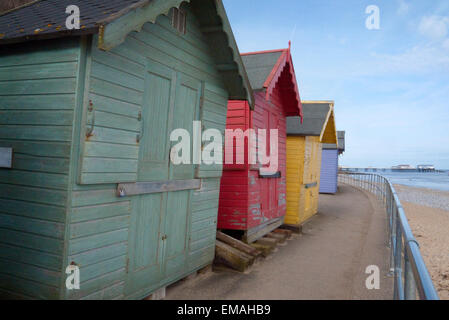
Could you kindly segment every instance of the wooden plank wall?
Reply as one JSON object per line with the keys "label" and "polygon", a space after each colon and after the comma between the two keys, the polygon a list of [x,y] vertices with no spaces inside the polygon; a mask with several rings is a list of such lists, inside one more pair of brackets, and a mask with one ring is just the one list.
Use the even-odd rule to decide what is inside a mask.
{"label": "wooden plank wall", "polygon": [[287,206],[285,224],[294,225],[299,225],[303,217],[303,203],[301,200],[301,193],[303,186],[305,147],[305,143],[306,137],[288,136],[287,139]]}
{"label": "wooden plank wall", "polygon": [[[266,129],[266,126],[263,122],[263,109],[274,111],[278,116],[278,149],[279,156],[278,161],[278,169],[281,173],[281,178],[276,179],[277,187],[277,195],[273,195],[274,192],[267,195],[261,194],[261,181],[258,170],[250,170],[248,175],[249,179],[249,192],[250,196],[248,218],[248,228],[252,228],[273,219],[285,216],[286,210],[286,115],[280,90],[276,87],[273,91],[270,102],[266,101],[264,92],[259,92],[255,94],[256,106],[253,112],[253,128],[257,131],[259,129]],[[276,196],[277,200],[274,211],[270,212],[262,212],[260,205],[262,197],[271,196]]]}
{"label": "wooden plank wall", "polygon": [[[202,112],[203,129],[215,128],[224,133],[228,97],[221,79],[209,54],[209,48],[192,13],[187,9],[188,22],[186,35],[181,36],[171,27],[169,19],[165,16],[160,16],[155,24],[145,24],[141,32],[130,34],[124,43],[107,53],[93,49],[93,75],[105,88],[106,99],[114,98],[113,94],[127,93],[117,98],[132,110],[137,110],[141,103],[141,93],[144,89],[142,73],[148,58],[205,82],[205,100]],[[66,292],[66,298],[87,299],[117,299],[124,298],[129,222],[131,211],[130,200],[117,198],[115,194],[116,184],[107,184],[95,186],[78,185],[75,178],[71,183],[73,189],[71,205],[69,244],[66,262],[74,261],[81,266],[81,291]],[[202,166],[196,176],[204,178],[201,190],[193,192],[188,265],[185,271],[185,275],[211,262],[214,256],[215,240],[220,180],[222,172],[221,166],[206,167]],[[136,292],[131,298],[142,298],[145,292]],[[125,81],[121,79],[131,79],[134,81]]]}
{"label": "wooden plank wall", "polygon": [[[218,229],[247,230],[248,201],[249,197],[248,164],[239,165],[235,163],[236,145],[236,141],[234,141],[234,149],[225,146],[225,157],[228,152],[234,155],[234,164],[225,165],[223,176],[221,180],[220,196],[218,222]],[[226,128],[230,130],[235,130],[240,129],[245,132],[250,126],[250,112],[248,103],[245,101],[229,101],[228,105],[227,122]],[[245,154],[247,158],[247,150]]]}
{"label": "wooden plank wall", "polygon": [[[276,179],[276,189],[263,195],[261,185],[264,181],[259,176],[259,171],[256,166],[248,166],[247,155],[243,166],[234,165],[225,167],[226,170],[222,179],[219,212],[219,229],[246,230],[256,227],[270,220],[284,216],[286,212],[286,115],[282,98],[282,94],[278,87],[274,89],[270,102],[266,100],[265,92],[256,92],[255,97],[255,109],[251,112],[251,116],[245,114],[249,108],[246,102],[229,102],[227,129],[245,129],[252,127],[257,134],[258,129],[267,129],[267,125],[264,119],[264,111],[273,112],[278,115],[279,140],[278,144],[279,150],[278,169],[281,173],[281,178]],[[262,201],[267,201],[266,197],[272,197],[275,203],[273,211],[262,211]]]}
{"label": "wooden plank wall", "polygon": [[70,40],[41,41],[38,46],[31,44],[14,45],[0,51],[0,146],[14,148],[13,169],[0,169],[0,294],[8,297],[54,299],[58,298],[61,284],[66,210],[68,198],[68,184],[73,115],[75,107],[79,52],[79,40],[75,38]]}
{"label": "wooden plank wall", "polygon": [[338,149],[332,149],[328,150],[324,149],[322,151],[322,161],[320,179],[320,188],[319,193],[327,193],[332,194],[337,192],[338,167]]}
{"label": "wooden plank wall", "polygon": [[[304,184],[300,199],[302,203],[303,211],[302,216],[304,217],[299,221],[302,223],[317,213],[318,207],[318,200],[319,180],[321,164],[320,160],[321,158],[321,145],[319,137],[313,136],[307,136],[305,140],[306,144],[303,177],[303,184]],[[318,185],[307,189],[306,185],[316,183]]]}
{"label": "wooden plank wall", "polygon": [[[287,211],[285,223],[292,225],[300,225],[317,213],[318,209],[319,185],[321,165],[321,144],[318,137],[314,136],[305,136],[301,137],[291,136],[287,138]],[[318,184],[313,187],[307,188],[306,185],[316,183]]]}

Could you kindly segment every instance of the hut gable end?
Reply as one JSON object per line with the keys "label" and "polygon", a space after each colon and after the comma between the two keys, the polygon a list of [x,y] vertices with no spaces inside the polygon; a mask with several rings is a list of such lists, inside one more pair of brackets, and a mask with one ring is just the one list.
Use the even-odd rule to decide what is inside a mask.
{"label": "hut gable end", "polygon": [[334,105],[333,101],[302,101],[304,118],[302,125],[299,117],[287,117],[287,134],[290,136],[316,136],[320,137],[320,143],[337,144],[337,134],[335,124]]}
{"label": "hut gable end", "polygon": [[222,2],[218,0],[90,0],[76,2],[80,9],[81,26],[79,30],[67,30],[65,23],[67,16],[65,12],[67,6],[74,4],[72,0],[41,0],[0,15],[0,45],[18,42],[78,35],[98,34],[97,46],[102,50],[110,50],[124,42],[128,35],[132,32],[140,32],[145,24],[149,22],[154,23],[160,15],[169,15],[172,8],[178,8],[186,3],[190,3],[191,11],[198,23],[200,32],[205,36],[209,49],[225,85],[231,100],[248,100],[252,108],[254,103],[253,93],[229,22]]}
{"label": "hut gable end", "polygon": [[242,54],[243,62],[247,71],[251,85],[254,91],[260,91],[264,92],[265,98],[268,101],[272,100],[273,96],[281,97],[280,102],[287,116],[298,116],[302,117],[302,106],[291,54],[289,49],[285,49],[246,53]]}
{"label": "hut gable end", "polygon": [[[0,42],[0,136],[0,146],[14,148],[13,169],[0,170],[0,187],[3,199],[0,203],[0,296],[40,299],[140,299],[212,263],[214,258],[220,183],[222,165],[175,165],[170,161],[171,135],[174,129],[183,128],[192,134],[194,121],[201,121],[203,131],[216,128],[224,135],[228,100],[239,98],[252,103],[251,88],[221,0],[174,1],[170,0],[93,0],[79,1],[82,16],[85,8],[103,4],[117,7],[88,15],[83,28],[74,32],[58,28],[61,6],[68,3],[64,0],[42,0],[0,16],[0,27],[11,14],[18,16],[24,30],[21,37],[5,32]],[[185,35],[173,27],[167,12],[174,7],[180,7],[187,14]],[[67,290],[65,270],[69,264],[80,267],[81,282],[80,290]],[[32,33],[25,14],[29,8],[38,13],[39,23],[52,18],[45,29]],[[133,193],[120,193],[122,185],[135,189]],[[47,4],[57,4],[51,11]]]}

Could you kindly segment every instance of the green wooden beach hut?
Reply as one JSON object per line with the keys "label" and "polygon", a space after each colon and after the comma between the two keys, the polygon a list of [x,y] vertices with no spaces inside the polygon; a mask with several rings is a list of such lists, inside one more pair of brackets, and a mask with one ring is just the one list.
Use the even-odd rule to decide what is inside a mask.
{"label": "green wooden beach hut", "polygon": [[[139,299],[211,263],[214,257],[219,190],[222,167],[218,165],[173,165],[170,161],[170,134],[173,129],[182,128],[192,132],[193,120],[201,121],[203,130],[210,128],[225,130],[228,99],[247,100],[253,105],[253,97],[234,37],[221,0],[85,0],[41,0],[0,15],[0,151],[2,158],[0,172],[0,296],[12,298],[53,299]],[[81,13],[80,29],[66,30],[66,7],[70,5],[78,5]],[[66,269],[71,264],[80,270],[80,289],[68,290]]]}

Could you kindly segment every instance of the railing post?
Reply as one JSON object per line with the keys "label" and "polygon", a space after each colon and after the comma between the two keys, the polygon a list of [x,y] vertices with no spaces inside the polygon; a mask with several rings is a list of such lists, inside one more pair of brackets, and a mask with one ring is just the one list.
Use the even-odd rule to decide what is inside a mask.
{"label": "railing post", "polygon": [[387,247],[390,248],[391,248],[391,231],[392,213],[392,196],[391,192],[388,192],[387,197],[387,205],[386,209],[387,215],[386,220],[388,237],[387,240]]}
{"label": "railing post", "polygon": [[397,212],[395,208],[395,205],[393,205],[392,212],[392,219],[390,229],[390,245],[391,249],[390,250],[390,275],[393,276],[395,275],[395,261],[396,241],[396,230],[397,216]]}
{"label": "railing post", "polygon": [[438,300],[438,295],[433,285],[432,281],[419,250],[419,246],[414,238],[401,204],[393,187],[389,180],[383,176],[376,174],[355,172],[344,176],[340,179],[353,186],[370,191],[377,196],[377,198],[385,207],[386,214],[387,234],[388,234],[387,245],[390,249],[390,270],[389,275],[393,276],[394,284],[394,298],[400,300],[415,300],[418,296],[422,299],[433,299]]}
{"label": "railing post", "polygon": [[395,298],[398,300],[404,300],[404,295],[402,283],[402,257],[403,245],[401,225],[399,222],[399,217],[397,217],[396,224],[396,238],[395,259],[394,278],[395,284],[394,288],[395,294]]}
{"label": "railing post", "polygon": [[376,197],[378,201],[379,199],[379,192],[380,184],[379,186],[380,182],[380,177],[376,177]]}
{"label": "railing post", "polygon": [[404,286],[405,296],[405,300],[416,300],[416,283],[414,277],[412,268],[407,248],[405,248],[404,253],[404,279],[405,283]]}

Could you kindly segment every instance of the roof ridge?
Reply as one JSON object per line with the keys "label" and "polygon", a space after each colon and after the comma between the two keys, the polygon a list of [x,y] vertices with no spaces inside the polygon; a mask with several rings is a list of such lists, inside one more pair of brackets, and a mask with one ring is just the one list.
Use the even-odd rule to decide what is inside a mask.
{"label": "roof ridge", "polygon": [[14,8],[8,10],[4,12],[0,13],[0,16],[2,16],[10,13],[23,8],[29,6],[30,6],[38,2],[44,1],[46,0],[35,0],[30,2],[29,2]]}
{"label": "roof ridge", "polygon": [[258,51],[243,53],[239,54],[242,56],[254,55],[263,54],[274,53],[287,51],[289,49],[287,48],[283,49],[278,49],[270,50]]}
{"label": "roof ridge", "polygon": [[302,103],[305,104],[335,104],[335,101],[333,100],[302,100]]}

